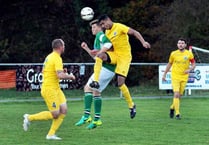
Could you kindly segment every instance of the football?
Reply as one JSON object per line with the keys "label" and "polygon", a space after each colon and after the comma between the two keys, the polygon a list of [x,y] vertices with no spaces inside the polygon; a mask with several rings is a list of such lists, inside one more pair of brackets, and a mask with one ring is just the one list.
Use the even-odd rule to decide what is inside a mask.
{"label": "football", "polygon": [[88,21],[92,20],[94,16],[94,12],[92,8],[88,7],[84,7],[83,9],[82,7],[80,14],[81,12],[81,17],[83,20]]}

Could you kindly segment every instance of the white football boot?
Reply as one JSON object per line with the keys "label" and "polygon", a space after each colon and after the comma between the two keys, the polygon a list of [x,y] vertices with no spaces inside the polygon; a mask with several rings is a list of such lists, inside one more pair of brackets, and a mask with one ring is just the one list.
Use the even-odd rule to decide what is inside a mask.
{"label": "white football boot", "polygon": [[24,114],[23,117],[24,118],[23,123],[23,127],[24,131],[27,131],[29,127],[30,123],[30,121],[28,119],[29,114]]}
{"label": "white football boot", "polygon": [[50,135],[52,136],[47,135],[46,138],[48,140],[62,140],[62,138],[58,137],[55,135]]}

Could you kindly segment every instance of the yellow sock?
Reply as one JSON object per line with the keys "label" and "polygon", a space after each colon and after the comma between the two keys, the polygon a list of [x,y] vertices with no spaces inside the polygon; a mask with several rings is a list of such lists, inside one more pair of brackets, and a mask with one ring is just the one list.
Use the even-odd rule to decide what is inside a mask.
{"label": "yellow sock", "polygon": [[178,98],[174,98],[174,103],[175,113],[176,115],[180,114],[179,107],[180,109],[180,99]]}
{"label": "yellow sock", "polygon": [[170,107],[170,109],[174,109],[174,99],[173,97],[173,101]]}
{"label": "yellow sock", "polygon": [[100,71],[102,67],[102,62],[103,62],[101,58],[97,57],[95,58],[94,71],[94,81],[98,81],[97,82],[99,81]]}
{"label": "yellow sock", "polygon": [[123,85],[118,88],[120,89],[122,93],[125,98],[126,102],[128,103],[128,107],[131,108],[132,108],[134,104],[132,100],[132,98],[128,89],[126,85],[124,83]]}
{"label": "yellow sock", "polygon": [[60,114],[58,118],[57,119],[53,119],[53,121],[50,129],[48,133],[49,136],[56,134],[55,133],[62,123],[65,116],[64,114]]}
{"label": "yellow sock", "polygon": [[50,111],[43,111],[41,112],[36,114],[30,115],[29,115],[28,119],[30,120],[28,121],[42,120],[46,120],[53,119],[53,117]]}

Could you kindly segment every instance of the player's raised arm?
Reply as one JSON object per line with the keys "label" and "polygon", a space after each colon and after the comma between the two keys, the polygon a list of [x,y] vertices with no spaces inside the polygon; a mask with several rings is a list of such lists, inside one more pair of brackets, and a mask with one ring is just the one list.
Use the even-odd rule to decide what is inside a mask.
{"label": "player's raised arm", "polygon": [[91,50],[88,46],[86,42],[82,42],[81,45],[82,48],[94,59],[94,58],[96,55],[98,51],[99,50]]}
{"label": "player's raised arm", "polygon": [[147,48],[151,48],[151,45],[147,42],[145,41],[143,37],[139,32],[132,28],[129,28],[128,34],[136,37],[136,39],[137,39],[142,43],[143,47]]}
{"label": "player's raised arm", "polygon": [[90,53],[90,51],[91,51],[86,42],[82,42],[81,45],[81,46],[86,52]]}

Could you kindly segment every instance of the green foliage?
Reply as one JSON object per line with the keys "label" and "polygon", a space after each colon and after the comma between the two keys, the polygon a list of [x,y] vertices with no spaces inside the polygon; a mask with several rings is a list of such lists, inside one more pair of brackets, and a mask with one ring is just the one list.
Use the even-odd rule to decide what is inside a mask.
{"label": "green foliage", "polygon": [[[126,80],[126,83],[130,86],[137,86],[139,85],[140,87],[144,87],[144,83],[146,85],[149,81],[149,85],[155,86],[159,85],[157,84],[158,82],[158,66],[131,66],[129,72],[128,76]],[[151,91],[151,90],[152,89],[148,90]],[[154,87],[153,89],[155,90]]]}
{"label": "green foliage", "polygon": [[107,13],[112,17],[114,21],[123,23],[141,32],[145,39],[152,44],[152,48],[149,52],[144,50],[141,44],[134,38],[130,38],[133,56],[133,61],[158,62],[163,62],[167,61],[167,57],[171,50],[175,49],[176,40],[180,35],[190,39],[191,44],[201,47],[208,48],[208,31],[209,26],[208,19],[208,4],[207,0],[195,1],[186,0],[184,1],[179,0],[175,1],[171,0],[170,1],[160,0],[155,1],[147,0],[139,0],[133,1],[124,0],[118,1],[88,0],[84,1],[78,0],[59,0],[49,0],[43,1],[39,0],[26,2],[21,0],[14,2],[6,1],[0,5],[1,9],[0,38],[0,58],[1,62],[42,62],[45,57],[51,50],[51,41],[55,38],[59,37],[64,39],[66,43],[66,53],[64,56],[64,61],[71,62],[93,61],[80,47],[80,43],[85,40],[92,47],[93,39],[88,22],[81,20],[80,15],[80,10],[85,6],[89,6],[93,8],[95,12],[95,18],[103,13]]}
{"label": "green foliage", "polygon": [[[20,0],[18,1],[0,1],[0,62],[8,62],[12,63],[23,62],[42,62],[48,53],[51,52],[51,41],[57,37],[64,39],[66,46],[66,52],[63,56],[65,62],[93,62],[92,58],[80,47],[81,41],[86,41],[91,48],[94,38],[91,33],[91,30],[87,21],[83,21],[80,17],[80,11],[83,7],[88,6],[93,8],[95,12],[95,18],[104,13],[109,14],[115,22],[121,22],[139,31],[147,41],[151,43],[152,47],[149,51],[144,49],[139,41],[132,37],[130,37],[130,41],[132,48],[133,62],[167,62],[170,52],[176,48],[176,42],[179,37],[187,37],[192,45],[204,48],[209,49],[209,19],[209,5],[208,0],[190,1],[192,0],[155,0],[122,0],[118,1],[106,0],[108,1],[100,0],[42,0],[28,1]],[[148,75],[143,75],[148,81],[155,77],[154,73],[148,73],[157,71],[147,68],[147,70],[144,74],[150,74]],[[133,84],[131,80],[136,80],[133,76],[129,82]],[[132,69],[131,74],[138,71]]]}
{"label": "green foliage", "polygon": [[[138,0],[136,1],[131,1],[128,3],[123,7],[114,9],[113,13],[114,21],[123,23],[139,31],[145,39],[145,40],[149,42],[150,42],[152,46],[157,40],[154,36],[153,38],[154,33],[150,30],[156,27],[156,24],[154,20],[159,14],[162,10],[162,6],[168,5],[166,4],[170,2],[161,1],[157,1],[155,2],[148,0]],[[136,62],[161,62],[161,56],[156,50],[153,46],[149,51],[145,50],[139,41],[132,37],[130,37],[130,42],[132,47],[133,61]]]}
{"label": "green foliage", "polygon": [[208,45],[209,35],[208,37],[209,29],[209,22],[208,18],[209,4],[207,0],[193,1],[187,0],[181,1],[183,0],[176,0],[168,7],[163,11],[161,12],[160,16],[155,19],[158,26],[154,28],[151,32],[153,33],[158,40],[157,42],[153,44],[153,48],[154,46],[157,51],[164,52],[161,55],[163,59],[161,60],[166,61],[168,57],[163,57],[164,55],[168,56],[171,51],[176,49],[176,45],[178,37],[184,37],[190,41],[190,44],[196,46],[204,48],[209,49]]}

